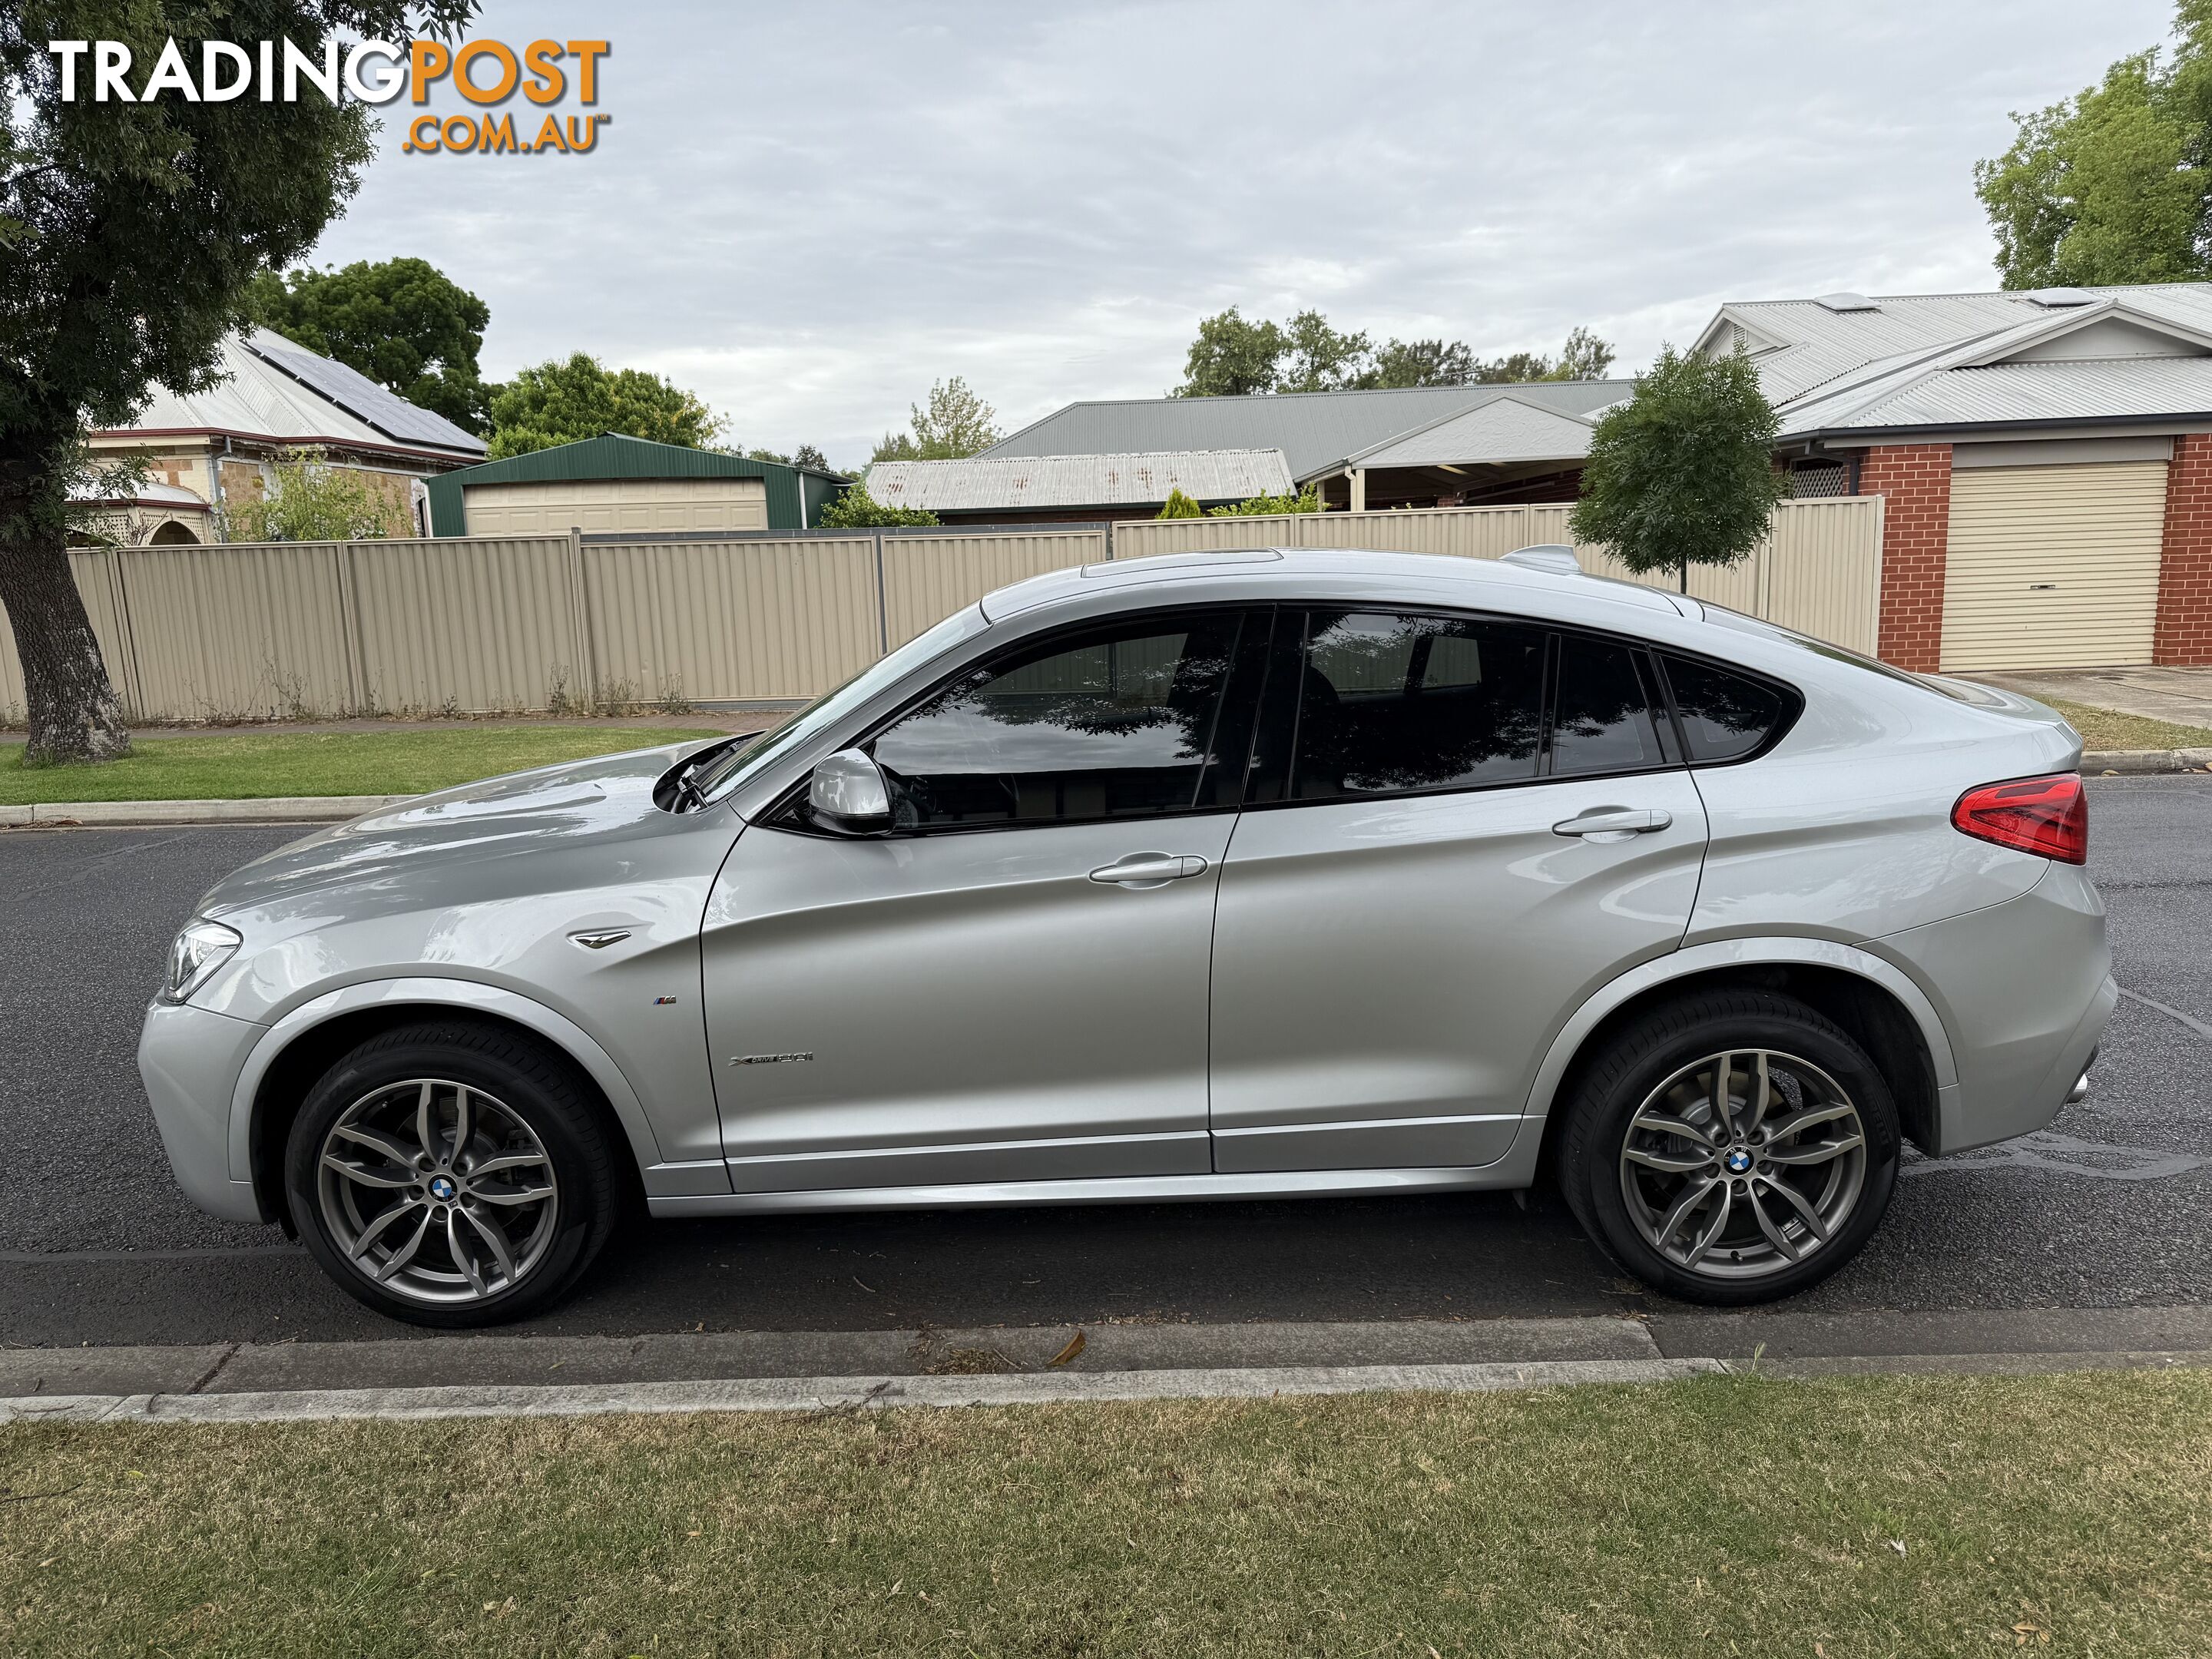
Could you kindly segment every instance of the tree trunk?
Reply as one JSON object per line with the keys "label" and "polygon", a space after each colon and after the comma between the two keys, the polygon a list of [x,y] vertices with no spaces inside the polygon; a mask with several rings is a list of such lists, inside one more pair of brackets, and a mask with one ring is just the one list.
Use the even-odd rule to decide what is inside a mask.
{"label": "tree trunk", "polygon": [[0,600],[12,628],[26,688],[29,732],[26,759],[31,764],[107,761],[130,752],[130,738],[84,605],[71,574],[65,539],[58,523],[48,529],[27,501],[0,501],[0,520],[13,533],[0,540]]}

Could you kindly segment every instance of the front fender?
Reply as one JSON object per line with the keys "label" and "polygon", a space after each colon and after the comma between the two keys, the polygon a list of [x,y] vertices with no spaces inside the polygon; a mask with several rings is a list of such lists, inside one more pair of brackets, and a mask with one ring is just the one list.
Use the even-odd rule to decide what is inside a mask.
{"label": "front fender", "polygon": [[628,1078],[596,1038],[559,1012],[514,990],[467,980],[428,976],[411,976],[356,983],[324,994],[295,1007],[270,1026],[251,1051],[236,1082],[229,1117],[228,1161],[233,1180],[252,1181],[255,1109],[261,1085],[270,1066],[300,1036],[331,1019],[378,1007],[417,1006],[486,1014],[524,1027],[544,1037],[585,1069],[600,1089],[617,1115],[651,1196],[727,1193],[726,1167],[719,1161],[665,1162],[645,1108]]}

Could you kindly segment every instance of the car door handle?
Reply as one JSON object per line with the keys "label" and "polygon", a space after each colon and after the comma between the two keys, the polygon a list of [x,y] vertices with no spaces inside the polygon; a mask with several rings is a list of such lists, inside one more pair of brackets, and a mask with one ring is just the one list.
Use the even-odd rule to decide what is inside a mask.
{"label": "car door handle", "polygon": [[1153,886],[1199,875],[1209,866],[1203,857],[1146,853],[1129,856],[1089,872],[1089,879],[1096,883],[1133,886]]}
{"label": "car door handle", "polygon": [[1661,831],[1672,824],[1672,814],[1662,809],[1632,809],[1607,808],[1593,810],[1552,826],[1553,833],[1563,836],[1577,837],[1601,836],[1611,837]]}

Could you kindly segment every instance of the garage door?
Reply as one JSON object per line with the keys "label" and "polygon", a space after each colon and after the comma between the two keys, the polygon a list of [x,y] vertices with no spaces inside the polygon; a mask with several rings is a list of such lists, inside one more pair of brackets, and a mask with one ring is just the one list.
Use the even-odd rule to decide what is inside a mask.
{"label": "garage door", "polygon": [[2167,463],[2154,460],[2024,467],[1966,468],[1953,472],[1941,662],[1945,672],[2147,664],[2152,660]]}
{"label": "garage door", "polygon": [[764,482],[749,478],[679,478],[674,479],[563,480],[471,485],[463,491],[467,532],[471,535],[566,534],[573,526],[591,532],[735,531],[768,529]]}

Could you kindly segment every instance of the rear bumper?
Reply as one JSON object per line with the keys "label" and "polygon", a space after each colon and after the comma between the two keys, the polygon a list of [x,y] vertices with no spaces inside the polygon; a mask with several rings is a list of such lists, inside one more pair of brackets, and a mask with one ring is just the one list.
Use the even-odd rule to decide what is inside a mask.
{"label": "rear bumper", "polygon": [[137,1055],[140,1072],[165,1151],[179,1188],[201,1208],[226,1219],[255,1224],[268,1221],[251,1182],[233,1179],[229,1162],[229,1118],[237,1081],[252,1049],[267,1031],[262,1025],[199,1008],[156,1002],[148,1011]]}
{"label": "rear bumper", "polygon": [[1961,1152],[2044,1128],[2051,1122],[2087,1068],[2117,1001],[2101,902],[2081,870],[2056,863],[2035,888],[2016,898],[1887,937],[1873,945],[1916,979],[1940,1014],[1952,1046],[1957,1083],[1941,1091],[1938,1112],[1939,1154]]}

